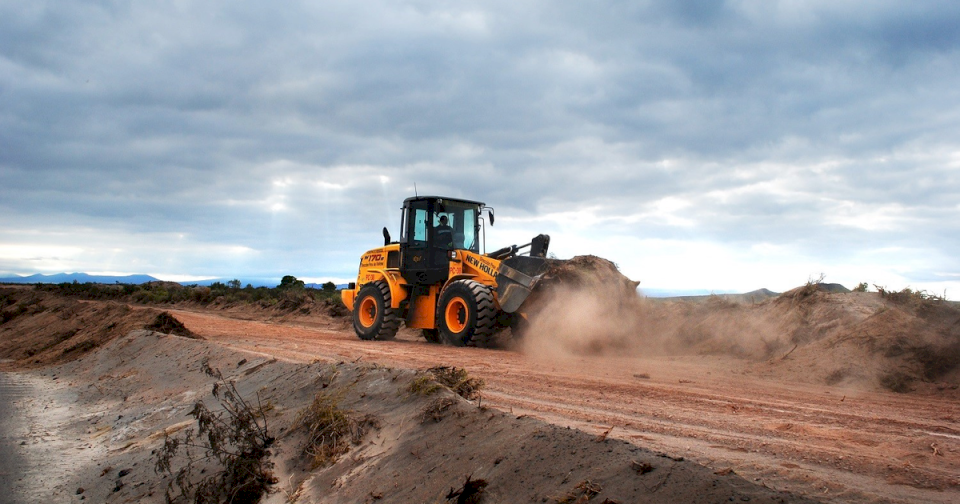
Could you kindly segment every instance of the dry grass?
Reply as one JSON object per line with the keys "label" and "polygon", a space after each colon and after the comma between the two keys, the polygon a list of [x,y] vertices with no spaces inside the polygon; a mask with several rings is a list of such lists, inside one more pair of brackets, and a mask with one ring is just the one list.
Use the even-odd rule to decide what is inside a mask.
{"label": "dry grass", "polygon": [[410,387],[410,392],[417,395],[426,396],[432,395],[444,387],[439,383],[437,381],[434,375],[430,373],[423,373],[412,381]]}
{"label": "dry grass", "polygon": [[431,420],[436,423],[442,421],[447,415],[448,410],[457,403],[457,399],[449,396],[444,397],[439,397],[430,403],[424,410],[421,415],[421,423],[426,423]]}
{"label": "dry grass", "polygon": [[443,387],[447,387],[457,394],[469,400],[477,398],[484,384],[482,379],[470,377],[465,369],[455,367],[439,366],[429,369],[411,383],[410,392],[420,395],[431,395]]}
{"label": "dry grass", "polygon": [[375,417],[368,415],[360,416],[353,412],[339,408],[340,398],[320,391],[310,406],[301,411],[294,423],[294,429],[304,429],[309,437],[301,454],[310,460],[311,469],[322,467],[335,463],[338,458],[348,452],[351,445],[358,445],[369,428],[379,428],[379,422]]}
{"label": "dry grass", "polygon": [[878,285],[874,285],[881,297],[888,299],[898,304],[914,307],[914,308],[933,303],[942,303],[946,299],[942,296],[929,293],[924,290],[913,290],[908,287],[898,291],[888,291],[883,287]]}
{"label": "dry grass", "polygon": [[559,497],[553,498],[557,504],[564,504],[585,503],[598,495],[602,491],[602,487],[598,484],[594,483],[589,480],[583,480],[569,492]]}

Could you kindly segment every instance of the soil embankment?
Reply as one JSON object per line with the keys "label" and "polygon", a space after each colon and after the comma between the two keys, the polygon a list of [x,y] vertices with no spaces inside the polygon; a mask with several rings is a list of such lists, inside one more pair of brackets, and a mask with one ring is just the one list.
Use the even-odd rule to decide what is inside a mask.
{"label": "soil embankment", "polygon": [[[645,328],[613,338],[601,331],[565,341],[562,332],[577,333],[561,323],[553,329],[554,340],[532,331],[527,338],[544,346],[511,351],[429,345],[416,332],[403,330],[395,342],[360,342],[340,319],[299,312],[267,314],[260,307],[168,307],[169,315],[202,340],[156,335],[135,337],[113,331],[122,324],[158,324],[159,309],[41,297],[27,289],[4,301],[4,323],[0,325],[0,352],[7,368],[42,367],[24,373],[40,393],[25,403],[29,427],[15,445],[34,466],[55,453],[81,470],[64,472],[75,479],[45,478],[68,501],[129,498],[158,499],[159,482],[148,461],[128,458],[191,425],[186,414],[198,398],[210,401],[211,379],[199,370],[203,356],[240,384],[244,395],[260,393],[271,405],[270,427],[290,429],[294,418],[321,390],[345,390],[341,406],[379,418],[379,425],[337,466],[316,470],[300,465],[297,434],[278,434],[274,454],[281,493],[299,491],[303,502],[351,496],[342,502],[406,499],[441,502],[470,478],[485,480],[489,502],[508,502],[518,483],[549,503],[597,484],[606,492],[595,497],[629,502],[647,499],[648,494],[630,494],[626,487],[664,497],[677,476],[694,474],[672,469],[680,457],[708,468],[696,478],[738,475],[772,489],[832,502],[955,502],[960,495],[960,406],[951,344],[955,344],[956,308],[870,294],[797,291],[763,303],[737,304],[715,299],[702,303],[636,301]],[[463,401],[437,424],[421,423],[432,399],[402,393],[404,380],[417,378],[406,369],[424,369],[440,365],[458,365],[486,382],[480,405]],[[589,468],[622,468],[624,459],[632,465],[639,453],[652,455],[653,472],[588,472]],[[366,497],[348,492],[368,473],[391,482],[394,494],[371,486]],[[909,379],[900,393],[892,393],[879,378],[889,370],[901,370]],[[420,487],[424,473],[447,489]],[[480,456],[488,441],[501,456]],[[674,340],[658,340],[652,327],[673,335]],[[376,460],[392,466],[391,473],[377,473]],[[324,381],[333,367],[339,379]],[[666,483],[646,478],[668,474]],[[525,438],[498,438],[509,431]],[[555,436],[570,432],[580,441]],[[395,447],[381,452],[366,445]],[[676,337],[690,340],[674,347]],[[465,472],[474,463],[481,472]],[[607,439],[631,443],[609,445]]]}
{"label": "soil embankment", "polygon": [[[731,472],[720,473],[676,456],[656,453],[626,442],[554,426],[528,416],[518,416],[477,405],[443,388],[430,396],[413,391],[418,373],[371,364],[332,362],[297,363],[229,349],[214,343],[145,331],[135,331],[71,362],[29,373],[30,379],[51,382],[56,379],[75,396],[45,395],[19,404],[36,415],[23,451],[24,461],[34,467],[54,442],[63,463],[46,468],[47,474],[28,473],[29,479],[14,487],[17,501],[163,502],[169,480],[155,474],[156,453],[166,437],[176,437],[195,427],[188,414],[198,400],[215,410],[218,402],[210,393],[216,380],[202,370],[208,366],[221,372],[251,404],[258,405],[275,441],[270,447],[276,491],[267,502],[456,502],[468,487],[484,502],[573,502],[579,499],[612,502],[713,502],[747,500],[755,502],[800,502],[804,499],[751,483]],[[319,393],[334,398],[340,412],[364,419],[366,430],[334,464],[317,466],[314,458],[304,455],[308,434],[298,427],[297,419]]]}

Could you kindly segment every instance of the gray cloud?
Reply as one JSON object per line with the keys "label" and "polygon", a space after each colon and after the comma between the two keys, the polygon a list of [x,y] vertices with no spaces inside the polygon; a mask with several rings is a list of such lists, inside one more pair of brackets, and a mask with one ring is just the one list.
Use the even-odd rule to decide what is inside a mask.
{"label": "gray cloud", "polygon": [[[96,270],[99,257],[120,271],[202,275],[351,275],[359,251],[377,244],[380,226],[397,227],[400,202],[414,190],[485,200],[516,220],[504,233],[555,230],[554,244],[592,239],[566,227],[558,212],[591,212],[602,235],[712,243],[739,251],[761,243],[789,247],[794,253],[842,270],[844,261],[893,246],[930,259],[928,268],[902,280],[935,282],[957,272],[958,160],[960,8],[951,2],[742,2],[525,2],[521,3],[331,2],[268,6],[252,2],[1,2],[0,20],[0,230],[12,249],[0,258],[0,270],[25,273],[42,268],[44,254],[16,255],[81,244],[72,264],[79,269]],[[626,263],[643,251],[613,250]]]}

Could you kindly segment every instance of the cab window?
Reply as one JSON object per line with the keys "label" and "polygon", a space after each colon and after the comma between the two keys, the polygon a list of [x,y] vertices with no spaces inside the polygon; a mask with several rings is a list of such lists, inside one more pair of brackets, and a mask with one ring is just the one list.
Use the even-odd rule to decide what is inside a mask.
{"label": "cab window", "polygon": [[[413,228],[412,238],[416,245],[424,245],[427,240],[427,213],[426,209],[415,209],[413,216],[412,226]],[[417,242],[423,242],[421,243],[415,243]]]}

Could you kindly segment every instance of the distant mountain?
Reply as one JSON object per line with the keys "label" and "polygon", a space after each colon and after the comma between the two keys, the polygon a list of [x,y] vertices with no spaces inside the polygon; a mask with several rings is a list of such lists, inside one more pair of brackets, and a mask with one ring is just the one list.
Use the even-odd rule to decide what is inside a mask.
{"label": "distant mountain", "polygon": [[3,278],[0,278],[0,283],[20,283],[24,284],[47,283],[51,284],[76,282],[79,283],[93,283],[112,284],[116,283],[127,284],[140,284],[158,280],[158,279],[148,275],[109,276],[105,275],[91,275],[84,273],[59,273],[50,275],[36,274],[23,277],[19,276]]}
{"label": "distant mountain", "polygon": [[841,284],[833,283],[820,283],[819,289],[823,291],[835,293],[848,293],[852,291]]}

